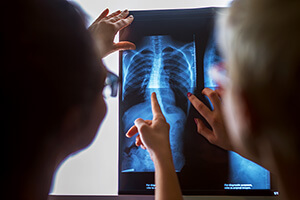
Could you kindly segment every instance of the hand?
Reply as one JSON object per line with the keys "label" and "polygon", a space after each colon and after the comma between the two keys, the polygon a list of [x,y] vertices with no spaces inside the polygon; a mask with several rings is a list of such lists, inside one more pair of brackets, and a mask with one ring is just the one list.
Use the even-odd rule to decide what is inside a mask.
{"label": "hand", "polygon": [[162,112],[156,97],[156,93],[152,93],[151,98],[151,103],[153,116],[153,120],[144,120],[139,118],[134,121],[135,125],[130,128],[126,134],[127,137],[132,138],[136,133],[140,133],[136,138],[136,145],[148,150],[152,159],[166,155],[171,157],[171,152],[169,138],[169,131],[170,127],[165,118]]}
{"label": "hand", "polygon": [[109,10],[105,9],[101,14],[92,24],[89,28],[89,30],[91,33],[96,43],[96,45],[100,55],[100,58],[103,58],[111,53],[112,53],[119,50],[125,50],[134,49],[137,47],[132,43],[127,41],[123,41],[118,43],[114,43],[114,39],[116,34],[121,30],[131,24],[134,18],[131,14],[128,18],[129,11],[127,10],[122,11],[117,11],[109,15],[108,16]]}
{"label": "hand", "polygon": [[153,161],[155,166],[155,182],[156,186],[155,193],[155,200],[183,200],[182,196],[179,183],[174,166],[172,156],[169,139],[169,133],[170,127],[165,118],[162,112],[156,97],[156,93],[152,93],[151,98],[151,103],[153,116],[153,120],[144,120],[139,118],[135,120],[135,125],[130,128],[126,135],[127,137],[131,137],[138,133],[140,134],[136,138],[136,145],[148,150]]}
{"label": "hand", "polygon": [[208,88],[204,88],[206,89],[203,89],[202,94],[206,95],[210,100],[211,101],[214,108],[212,112],[203,102],[202,102],[194,95],[190,93],[188,94],[188,98],[197,111],[205,118],[212,128],[212,130],[206,127],[206,126],[201,119],[196,118],[194,119],[197,126],[197,132],[204,136],[209,142],[222,148],[226,150],[232,150],[232,146],[225,126],[222,109],[221,107],[222,105],[220,97],[222,91],[218,90],[214,91]]}

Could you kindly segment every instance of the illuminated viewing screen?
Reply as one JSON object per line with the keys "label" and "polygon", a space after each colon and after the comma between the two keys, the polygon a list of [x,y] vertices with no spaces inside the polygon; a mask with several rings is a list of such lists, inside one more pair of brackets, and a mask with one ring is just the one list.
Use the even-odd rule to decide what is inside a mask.
{"label": "illuminated viewing screen", "polygon": [[162,111],[170,125],[170,140],[175,168],[179,178],[183,194],[213,194],[248,195],[272,195],[271,180],[269,171],[250,161],[232,152],[226,151],[210,144],[204,137],[197,133],[196,125],[193,119],[197,117],[203,119],[193,107],[187,99],[187,93],[191,92],[204,102],[212,109],[208,99],[200,94],[204,87],[215,89],[219,86],[213,81],[208,73],[211,67],[223,60],[218,51],[215,37],[214,22],[218,8],[203,8],[201,9],[175,10],[138,11],[131,12],[135,19],[131,25],[120,32],[120,40],[128,40],[136,44],[136,50],[130,50],[120,53],[120,69],[121,85],[119,113],[119,146],[119,194],[154,194],[154,166],[148,152],[135,146],[135,137],[126,139],[125,134],[132,125],[135,119],[140,118],[145,120],[152,119],[150,96],[152,92],[156,92]]}

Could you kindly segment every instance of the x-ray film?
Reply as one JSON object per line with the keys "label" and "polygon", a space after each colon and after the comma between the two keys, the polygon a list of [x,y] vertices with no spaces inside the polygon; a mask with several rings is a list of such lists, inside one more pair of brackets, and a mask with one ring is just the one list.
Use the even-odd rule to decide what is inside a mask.
{"label": "x-ray film", "polygon": [[217,89],[218,85],[212,78],[209,72],[212,67],[224,60],[218,51],[215,37],[214,24],[217,8],[204,8],[202,9],[143,11],[137,11],[131,12],[135,19],[131,25],[120,32],[120,40],[127,40],[136,44],[137,49],[120,52],[120,75],[121,79],[119,117],[120,122],[119,133],[119,194],[153,194],[155,188],[154,179],[154,166],[148,152],[135,145],[135,137],[126,139],[125,134],[134,123],[135,119],[140,118],[147,120],[152,120],[151,102],[150,97],[152,92],[156,93],[163,113],[170,126],[170,141],[174,164],[181,186],[183,194],[196,194],[215,195],[220,194],[241,195],[271,195],[271,180],[269,171],[250,161],[232,152],[228,152],[209,143],[204,137],[197,133],[194,117],[201,118],[208,127],[210,127],[203,117],[196,111],[187,99],[187,92],[193,93],[209,107],[213,109],[208,98],[201,94],[203,88]]}
{"label": "x-ray film", "polygon": [[[195,41],[193,40],[183,43],[172,39],[172,37],[167,35],[157,35],[144,37],[136,50],[124,52],[122,57],[123,61],[122,72],[122,104],[126,105],[131,104],[124,112],[122,119],[123,126],[126,133],[132,125],[135,119],[140,118],[151,120],[152,116],[150,97],[151,93],[155,92],[162,111],[167,121],[170,125],[170,140],[173,159],[176,171],[180,172],[185,162],[183,151],[183,137],[186,120],[189,112],[190,104],[186,97],[187,92],[193,92],[196,85],[195,47]],[[122,157],[122,172],[154,172],[154,166],[148,152],[135,146],[135,137],[124,141],[124,149]]]}

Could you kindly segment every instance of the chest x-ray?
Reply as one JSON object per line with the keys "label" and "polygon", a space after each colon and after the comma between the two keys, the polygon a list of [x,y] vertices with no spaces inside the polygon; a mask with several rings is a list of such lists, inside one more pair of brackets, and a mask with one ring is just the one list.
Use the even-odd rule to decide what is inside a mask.
{"label": "chest x-ray", "polygon": [[[123,53],[122,104],[128,105],[128,108],[124,110],[124,114],[122,117],[122,121],[125,133],[132,126],[135,119],[140,118],[152,120],[152,115],[150,97],[152,92],[156,92],[157,98],[167,122],[170,124],[170,140],[174,163],[176,171],[180,171],[184,165],[185,161],[183,153],[183,137],[185,125],[190,106],[190,104],[186,96],[187,92],[192,92],[196,85],[195,47],[194,40],[184,43],[173,40],[171,36],[163,35],[145,36],[136,51],[127,51]],[[122,172],[154,172],[154,165],[147,151],[135,146],[135,137],[125,141],[122,163]]]}
{"label": "chest x-ray", "polygon": [[170,141],[174,164],[184,194],[203,194],[258,195],[271,195],[270,173],[265,169],[238,155],[219,148],[211,144],[202,136],[198,134],[193,118],[201,118],[210,127],[205,120],[193,107],[187,99],[187,92],[193,93],[209,107],[213,109],[208,98],[202,95],[201,91],[206,87],[213,89],[218,88],[218,84],[213,80],[210,74],[211,68],[224,60],[218,51],[215,38],[214,21],[218,9],[212,8],[205,8],[201,9],[149,11],[139,11],[131,12],[135,19],[131,25],[120,32],[120,40],[128,40],[136,44],[136,50],[123,51],[120,55],[120,67],[121,87],[119,121],[120,119],[119,136],[119,194],[153,194],[155,188],[154,181],[154,166],[148,152],[135,146],[135,137],[126,139],[125,134],[137,118],[148,120],[152,119],[150,96],[152,92],[156,92],[159,103],[167,121],[170,125]]}

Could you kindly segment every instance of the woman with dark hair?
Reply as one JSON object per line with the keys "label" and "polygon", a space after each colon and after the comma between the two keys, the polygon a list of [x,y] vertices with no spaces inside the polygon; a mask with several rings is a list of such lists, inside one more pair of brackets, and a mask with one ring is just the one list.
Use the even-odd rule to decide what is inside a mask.
{"label": "woman with dark hair", "polygon": [[[110,87],[117,82],[107,81],[111,77],[102,62],[101,58],[115,51],[127,49],[134,49],[135,45],[129,42],[113,42],[116,33],[133,22],[133,17],[128,15],[128,11],[118,11],[109,15],[106,9],[87,31],[84,21],[76,9],[69,2],[62,0],[39,0],[17,1],[6,1],[3,6],[7,9],[3,12],[1,31],[2,62],[0,75],[1,113],[1,136],[3,143],[7,143],[2,151],[4,155],[2,159],[2,180],[5,198],[38,200],[47,199],[53,175],[56,168],[67,156],[88,146],[94,138],[98,128],[106,114],[106,105],[102,93],[104,87]],[[152,103],[154,119],[145,124],[140,120],[136,120],[142,137],[138,136],[144,141],[143,146],[148,149],[151,154],[162,177],[166,176],[163,180],[171,180],[176,184],[177,178],[173,167],[168,135],[169,126],[166,122],[160,110],[155,94],[152,94]],[[6,11],[10,12],[14,11],[15,15],[7,15]],[[160,142],[162,146],[157,146]],[[180,193],[180,189],[175,190]]]}

